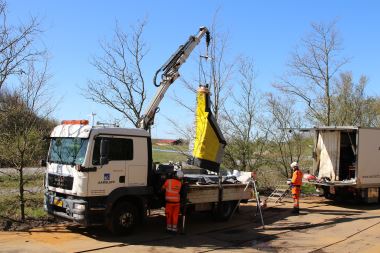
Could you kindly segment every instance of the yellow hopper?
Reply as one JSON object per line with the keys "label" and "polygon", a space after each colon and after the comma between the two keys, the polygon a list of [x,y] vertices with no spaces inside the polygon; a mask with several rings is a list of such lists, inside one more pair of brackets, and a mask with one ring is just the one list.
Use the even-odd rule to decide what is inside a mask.
{"label": "yellow hopper", "polygon": [[208,88],[201,85],[197,92],[196,122],[196,127],[194,143],[192,164],[199,167],[209,170],[217,172],[219,171],[220,164],[222,160],[226,143],[222,133],[210,109],[210,93]]}

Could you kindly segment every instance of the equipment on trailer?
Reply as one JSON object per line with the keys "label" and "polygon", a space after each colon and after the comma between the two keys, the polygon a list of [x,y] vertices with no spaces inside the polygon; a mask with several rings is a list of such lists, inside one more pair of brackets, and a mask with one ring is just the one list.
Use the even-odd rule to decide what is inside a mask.
{"label": "equipment on trailer", "polygon": [[194,143],[192,153],[192,157],[189,161],[189,163],[198,167],[217,172],[219,172],[219,168],[222,161],[225,145],[226,147],[226,142],[213,114],[210,107],[210,90],[205,86],[200,86],[197,92],[196,122]]}

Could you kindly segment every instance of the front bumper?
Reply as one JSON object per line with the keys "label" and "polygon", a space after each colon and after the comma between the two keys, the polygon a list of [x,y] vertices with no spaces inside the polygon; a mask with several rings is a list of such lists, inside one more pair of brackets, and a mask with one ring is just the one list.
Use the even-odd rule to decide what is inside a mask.
{"label": "front bumper", "polygon": [[90,215],[89,210],[89,204],[87,200],[83,198],[74,198],[71,196],[57,196],[55,192],[50,191],[46,191],[44,195],[44,209],[50,214],[54,216],[79,223],[83,225],[91,225]]}

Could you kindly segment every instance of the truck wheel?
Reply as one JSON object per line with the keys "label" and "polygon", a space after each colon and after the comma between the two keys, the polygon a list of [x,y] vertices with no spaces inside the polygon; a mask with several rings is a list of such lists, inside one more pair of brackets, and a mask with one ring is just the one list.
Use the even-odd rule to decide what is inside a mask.
{"label": "truck wheel", "polygon": [[220,207],[216,207],[216,216],[215,216],[218,221],[227,221],[230,217],[237,203],[236,201],[224,201],[226,202],[222,202]]}
{"label": "truck wheel", "polygon": [[121,202],[114,207],[106,223],[107,228],[113,233],[116,234],[126,234],[132,232],[136,225],[138,221],[138,211],[135,205],[130,202]]}
{"label": "truck wheel", "polygon": [[323,195],[326,199],[330,200],[334,200],[335,198],[335,194],[331,194],[330,191],[328,187],[323,187]]}

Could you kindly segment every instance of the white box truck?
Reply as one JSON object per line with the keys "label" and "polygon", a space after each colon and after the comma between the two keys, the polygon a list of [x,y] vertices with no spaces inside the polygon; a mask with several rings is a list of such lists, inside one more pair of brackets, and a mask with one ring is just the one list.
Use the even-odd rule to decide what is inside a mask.
{"label": "white box truck", "polygon": [[366,128],[351,126],[334,127],[315,127],[315,136],[313,158],[313,169],[319,180],[314,184],[323,189],[325,197],[333,199],[351,200],[361,200],[368,203],[375,203],[379,201],[380,173],[380,128]]}

